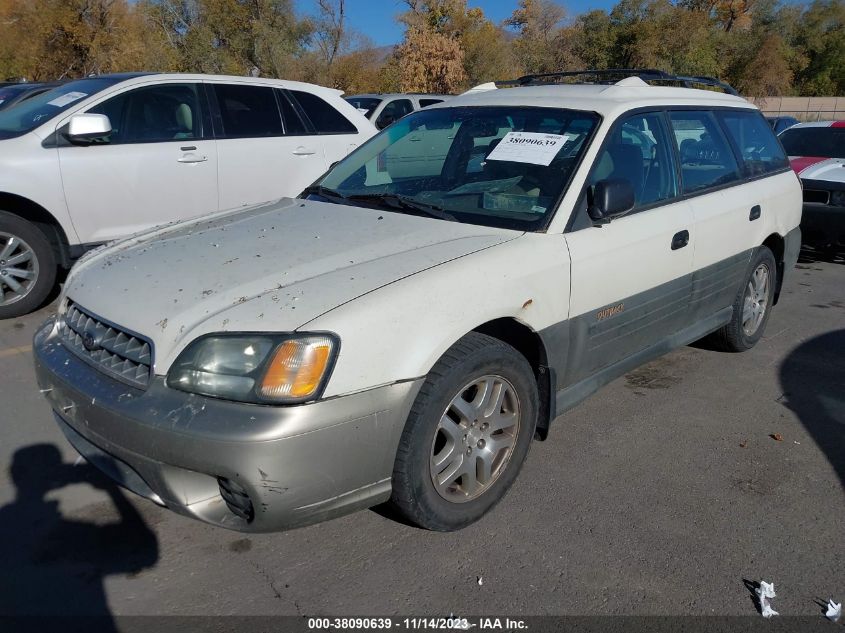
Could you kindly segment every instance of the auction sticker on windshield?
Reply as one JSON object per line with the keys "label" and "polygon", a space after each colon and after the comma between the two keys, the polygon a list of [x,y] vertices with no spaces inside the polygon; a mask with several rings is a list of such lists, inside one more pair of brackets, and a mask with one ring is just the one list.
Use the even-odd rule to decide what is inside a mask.
{"label": "auction sticker on windshield", "polygon": [[508,132],[501,141],[487,157],[487,160],[494,160],[527,163],[548,166],[561,148],[569,139],[568,135],[549,134],[530,132]]}
{"label": "auction sticker on windshield", "polygon": [[85,93],[75,91],[73,92],[69,92],[48,102],[48,105],[50,105],[61,108],[66,106],[74,102],[89,95]]}

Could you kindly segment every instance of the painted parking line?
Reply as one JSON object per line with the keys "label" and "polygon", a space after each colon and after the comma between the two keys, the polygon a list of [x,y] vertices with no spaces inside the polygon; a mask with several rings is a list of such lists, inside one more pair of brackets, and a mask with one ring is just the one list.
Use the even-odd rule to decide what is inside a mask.
{"label": "painted parking line", "polygon": [[32,345],[25,345],[27,346],[14,347],[0,350],[0,358],[3,358],[13,356],[17,354],[29,355],[32,350]]}

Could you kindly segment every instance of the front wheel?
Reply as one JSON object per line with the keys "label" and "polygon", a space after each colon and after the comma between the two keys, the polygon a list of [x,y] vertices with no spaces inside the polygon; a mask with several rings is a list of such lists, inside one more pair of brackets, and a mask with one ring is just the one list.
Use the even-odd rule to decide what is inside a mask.
{"label": "front wheel", "polygon": [[537,386],[533,371],[524,357],[512,347],[494,338],[478,333],[470,333],[454,344],[441,358],[428,375],[410,412],[398,449],[393,474],[391,504],[407,519],[421,527],[441,531],[454,531],[477,521],[503,497],[515,479],[527,454],[535,430],[538,407]]}
{"label": "front wheel", "polygon": [[22,316],[40,307],[52,289],[56,278],[57,266],[54,252],[47,238],[36,226],[17,216],[0,210],[0,319]]}
{"label": "front wheel", "polygon": [[740,352],[750,349],[762,338],[772,307],[777,279],[777,269],[774,257],[769,247],[761,246],[752,260],[747,278],[738,292],[733,305],[733,315],[730,322],[712,335],[715,346],[725,351]]}

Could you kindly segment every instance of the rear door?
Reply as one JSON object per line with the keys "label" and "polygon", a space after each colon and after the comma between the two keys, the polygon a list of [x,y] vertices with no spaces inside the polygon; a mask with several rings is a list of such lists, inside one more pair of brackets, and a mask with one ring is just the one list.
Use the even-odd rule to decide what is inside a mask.
{"label": "rear door", "polygon": [[[761,243],[765,237],[756,238],[754,234],[763,223],[760,219],[763,213],[770,212],[765,185],[738,185],[745,177],[743,169],[719,120],[722,113],[702,110],[679,110],[668,113],[680,159],[682,188],[694,214],[696,241],[693,260],[694,278],[690,307],[692,320],[703,319],[731,305],[745,274],[753,245]],[[759,121],[772,136],[763,118]],[[739,115],[729,113],[732,121]]]}
{"label": "rear door", "polygon": [[617,122],[605,141],[591,172],[579,212],[586,214],[593,186],[601,180],[624,179],[631,183],[635,194],[635,208],[629,213],[601,226],[586,225],[565,235],[571,258],[570,333],[570,352],[562,387],[577,382],[660,342],[687,326],[694,243],[692,208],[679,196],[676,169],[668,128],[662,112],[645,112],[630,115]]}
{"label": "rear door", "polygon": [[215,127],[219,165],[220,209],[227,209],[270,201],[283,197],[294,197],[326,170],[327,164],[321,145],[311,136],[306,135],[306,129],[298,114],[287,103],[284,119],[282,113],[284,104],[279,101],[281,91],[273,87],[243,83],[215,83],[209,83],[214,99],[215,112]]}
{"label": "rear door", "polygon": [[[308,128],[302,131],[303,136],[302,143],[315,145],[322,149],[326,164],[326,168],[343,158],[357,147],[362,137],[357,127],[329,102],[318,95],[300,90],[287,90],[282,91],[293,106],[297,107]],[[322,172],[305,184],[311,184]],[[286,120],[289,116],[285,112]]]}
{"label": "rear door", "polygon": [[58,149],[65,196],[74,226],[83,244],[102,242],[171,221],[189,218],[216,211],[218,207],[217,158],[205,96],[201,83],[171,82],[133,88],[108,97],[85,111],[108,115],[113,133],[89,145],[77,146],[61,143]]}

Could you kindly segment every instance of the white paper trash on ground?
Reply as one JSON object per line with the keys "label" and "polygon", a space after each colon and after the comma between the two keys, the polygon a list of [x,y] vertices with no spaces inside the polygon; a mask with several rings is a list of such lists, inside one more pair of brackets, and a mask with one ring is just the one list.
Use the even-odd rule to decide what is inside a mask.
{"label": "white paper trash on ground", "polygon": [[836,603],[830,598],[827,607],[826,617],[833,622],[838,622],[841,616],[841,603]]}
{"label": "white paper trash on ground", "polygon": [[779,613],[773,609],[769,601],[776,596],[774,587],[774,583],[760,582],[760,587],[755,590],[759,600],[761,612],[761,615],[766,618],[769,618],[775,615],[779,615]]}

